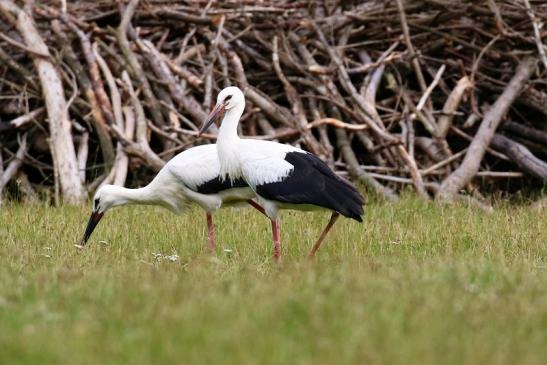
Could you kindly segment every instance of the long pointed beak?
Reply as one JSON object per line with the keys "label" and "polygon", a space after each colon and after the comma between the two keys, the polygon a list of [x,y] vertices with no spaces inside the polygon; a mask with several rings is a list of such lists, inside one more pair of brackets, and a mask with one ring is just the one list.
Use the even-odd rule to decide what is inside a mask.
{"label": "long pointed beak", "polygon": [[80,246],[85,246],[89,238],[97,225],[103,216],[104,213],[92,212],[85,230],[84,235],[80,243]]}
{"label": "long pointed beak", "polygon": [[225,105],[222,103],[216,105],[214,109],[212,110],[207,119],[200,130],[198,134],[198,137],[202,135],[211,125],[212,123],[217,121],[224,115],[225,109]]}

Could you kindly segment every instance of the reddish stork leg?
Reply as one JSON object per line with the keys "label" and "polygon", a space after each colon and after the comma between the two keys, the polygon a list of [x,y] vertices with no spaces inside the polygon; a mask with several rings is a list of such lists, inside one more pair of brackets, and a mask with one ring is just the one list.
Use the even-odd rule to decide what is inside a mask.
{"label": "reddish stork leg", "polygon": [[[272,228],[273,250],[273,257],[274,261],[278,261],[281,257],[281,238],[279,222],[275,219],[270,219]],[[250,199],[246,201],[253,207],[264,215],[269,218],[265,211],[263,207],[253,200]]]}
{"label": "reddish stork leg", "polygon": [[206,215],[208,230],[208,248],[211,253],[215,253],[216,247],[215,235],[215,231],[212,214],[207,212]]}
{"label": "reddish stork leg", "polygon": [[275,219],[271,219],[272,232],[273,244],[273,260],[278,262],[281,257],[281,242],[280,231],[279,222]]}
{"label": "reddish stork leg", "polygon": [[324,229],[319,238],[313,246],[308,255],[308,259],[313,259],[315,256],[316,251],[318,250],[324,239],[336,221],[340,215],[339,213],[335,212],[333,212],[331,216],[330,220],[327,225]]}
{"label": "reddish stork leg", "polygon": [[267,215],[263,207],[253,200],[252,199],[248,199],[250,200],[247,200],[248,204],[249,204],[264,215],[267,216]]}

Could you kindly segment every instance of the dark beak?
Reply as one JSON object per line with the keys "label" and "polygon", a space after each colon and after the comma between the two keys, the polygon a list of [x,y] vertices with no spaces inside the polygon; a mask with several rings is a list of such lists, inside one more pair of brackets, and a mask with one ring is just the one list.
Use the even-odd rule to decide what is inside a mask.
{"label": "dark beak", "polygon": [[80,243],[80,246],[84,247],[89,238],[97,225],[101,219],[104,213],[93,212],[90,217],[84,233],[84,235]]}
{"label": "dark beak", "polygon": [[212,110],[207,119],[200,130],[198,134],[198,137],[202,135],[210,126],[213,122],[217,122],[219,119],[223,117],[225,110],[225,105],[222,103],[216,105],[214,109]]}

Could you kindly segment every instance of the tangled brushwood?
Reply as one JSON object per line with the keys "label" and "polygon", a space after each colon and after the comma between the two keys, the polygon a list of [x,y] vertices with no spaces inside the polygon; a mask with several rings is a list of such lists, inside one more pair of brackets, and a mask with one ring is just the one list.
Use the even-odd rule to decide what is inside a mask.
{"label": "tangled brushwood", "polygon": [[139,170],[158,171],[171,156],[196,144],[215,143],[216,129],[198,139],[197,134],[220,89],[235,84],[245,91],[248,106],[242,120],[243,135],[298,145],[320,156],[341,174],[346,175],[393,201],[404,187],[412,187],[420,197],[451,201],[464,195],[479,202],[488,193],[540,189],[547,179],[547,68],[546,45],[547,2],[539,0],[483,1],[314,1],[209,1],[131,0],[127,2],[104,1],[0,1],[0,190],[27,199],[42,197],[69,203],[81,202],[102,183],[141,185]]}

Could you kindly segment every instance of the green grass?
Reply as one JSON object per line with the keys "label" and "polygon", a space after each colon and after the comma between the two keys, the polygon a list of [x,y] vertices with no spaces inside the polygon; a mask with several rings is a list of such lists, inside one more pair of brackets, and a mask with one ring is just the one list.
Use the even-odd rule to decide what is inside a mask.
{"label": "green grass", "polygon": [[[524,207],[500,205],[492,215],[464,206],[438,206],[408,198],[395,205],[373,203],[367,207],[365,225],[340,219],[314,263],[308,263],[304,256],[328,218],[328,213],[283,213],[284,264],[271,263],[269,222],[249,209],[227,209],[216,216],[218,244],[217,259],[205,254],[205,218],[198,209],[180,218],[156,207],[120,207],[107,213],[84,251],[73,246],[81,237],[90,207],[58,208],[13,205],[0,209],[0,363],[5,364],[444,364],[544,364],[547,356],[547,214]],[[180,255],[177,261],[154,257],[155,253]]]}

